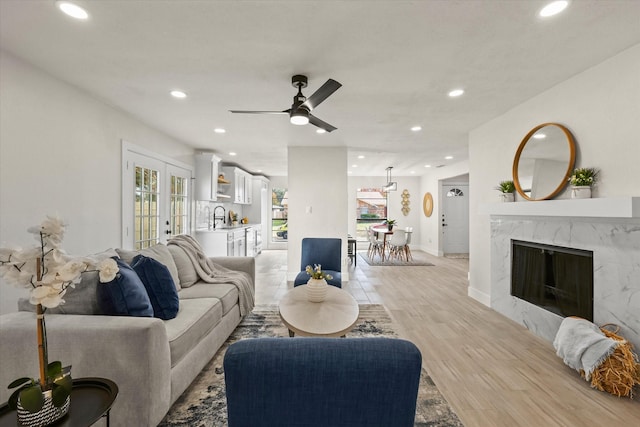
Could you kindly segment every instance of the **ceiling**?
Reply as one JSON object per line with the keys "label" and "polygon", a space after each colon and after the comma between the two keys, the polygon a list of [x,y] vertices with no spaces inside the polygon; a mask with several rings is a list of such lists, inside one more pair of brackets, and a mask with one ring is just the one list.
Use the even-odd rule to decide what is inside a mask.
{"label": "ceiling", "polygon": [[[61,13],[51,0],[0,0],[0,44],[1,48],[191,146],[220,153],[223,160],[238,163],[248,171],[273,176],[287,175],[287,146],[347,146],[351,174],[358,176],[386,176],[386,166],[393,166],[393,176],[423,175],[432,168],[468,159],[468,132],[541,92],[640,42],[640,0],[573,0],[562,14],[544,20],[536,15],[547,0],[302,1],[78,0],[91,16],[87,21],[76,21]],[[228,110],[284,110],[290,107],[296,90],[290,85],[292,74],[307,74],[310,83],[303,93],[309,96],[330,77],[344,85],[312,113],[339,129],[331,133],[317,134],[314,126],[293,126],[286,116],[230,114]],[[181,89],[189,95],[180,101],[168,95],[171,89]],[[447,92],[462,87],[466,94],[450,99]],[[214,134],[215,127],[226,128],[226,134]],[[409,130],[414,124],[423,127],[419,133]]]}

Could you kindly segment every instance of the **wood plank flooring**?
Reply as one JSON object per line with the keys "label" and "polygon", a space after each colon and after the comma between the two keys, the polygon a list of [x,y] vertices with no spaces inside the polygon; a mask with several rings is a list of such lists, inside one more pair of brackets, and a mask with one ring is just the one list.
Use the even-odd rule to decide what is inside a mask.
{"label": "wood plank flooring", "polygon": [[[618,398],[593,389],[556,356],[552,344],[536,336],[521,326],[467,296],[467,282],[468,260],[429,256],[425,254],[434,265],[423,267],[375,267],[363,262],[349,268],[350,281],[342,286],[360,303],[384,304],[395,323],[400,336],[417,344],[422,353],[424,366],[466,427],[515,427],[520,426],[571,427],[640,426],[640,389],[634,400]],[[256,258],[256,304],[275,304],[292,285],[286,281],[287,251],[265,251]]]}

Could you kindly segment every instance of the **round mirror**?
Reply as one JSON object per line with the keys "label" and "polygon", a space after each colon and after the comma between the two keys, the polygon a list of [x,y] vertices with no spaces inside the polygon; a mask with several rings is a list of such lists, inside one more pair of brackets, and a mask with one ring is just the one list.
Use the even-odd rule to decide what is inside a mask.
{"label": "round mirror", "polygon": [[573,169],[575,161],[575,142],[573,136],[565,126],[555,123],[544,123],[533,128],[520,143],[515,156],[512,170],[514,183],[517,191],[523,198],[534,201],[551,199],[563,190]]}

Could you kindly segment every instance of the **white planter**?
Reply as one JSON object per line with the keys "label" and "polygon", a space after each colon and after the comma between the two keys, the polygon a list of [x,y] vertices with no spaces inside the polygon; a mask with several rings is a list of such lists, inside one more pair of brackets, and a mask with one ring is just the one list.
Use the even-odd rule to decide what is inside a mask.
{"label": "white planter", "polygon": [[501,201],[504,202],[513,202],[515,201],[515,197],[514,193],[501,193],[500,196]]}
{"label": "white planter", "polygon": [[574,199],[582,199],[591,198],[591,187],[589,186],[572,186],[571,189],[571,198]]}
{"label": "white planter", "polygon": [[321,302],[325,300],[327,293],[328,289],[328,285],[325,279],[316,279],[310,278],[306,285],[307,289],[307,297],[310,302]]}

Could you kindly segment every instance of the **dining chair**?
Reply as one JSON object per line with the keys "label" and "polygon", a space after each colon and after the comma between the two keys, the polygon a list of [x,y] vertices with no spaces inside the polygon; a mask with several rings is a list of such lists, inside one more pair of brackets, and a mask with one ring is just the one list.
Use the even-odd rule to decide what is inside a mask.
{"label": "dining chair", "polygon": [[413,230],[413,227],[406,227],[405,231],[407,235],[406,243],[404,247],[405,256],[408,262],[409,259],[413,260],[409,245],[411,242],[411,238]]}
{"label": "dining chair", "polygon": [[368,258],[372,260],[377,253],[383,259],[383,254],[384,242],[376,237],[374,232],[370,226],[367,230],[369,243],[369,247],[367,253]]}
{"label": "dining chair", "polygon": [[404,257],[407,238],[408,233],[404,230],[396,230],[393,234],[390,240],[387,244],[389,248],[389,253],[388,255],[389,259],[394,258],[398,258],[402,260]]}

